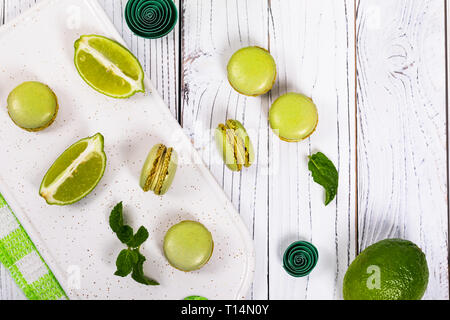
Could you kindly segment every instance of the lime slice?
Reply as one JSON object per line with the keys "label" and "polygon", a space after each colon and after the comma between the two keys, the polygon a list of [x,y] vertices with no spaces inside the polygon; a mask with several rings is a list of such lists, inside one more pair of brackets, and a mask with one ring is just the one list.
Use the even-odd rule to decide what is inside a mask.
{"label": "lime slice", "polygon": [[101,93],[114,98],[127,98],[138,92],[145,92],[144,81],[144,73],[141,65],[137,59],[130,51],[120,44],[110,39],[96,35],[84,35],[75,42],[75,65],[82,78],[93,88]]}
{"label": "lime slice", "polygon": [[51,205],[68,205],[77,202],[88,195],[98,184],[104,173],[106,165],[106,156],[104,152],[104,137],[100,134],[96,134],[95,136],[81,140],[70,147],[56,160],[45,176],[41,184],[40,191],[40,195]]}

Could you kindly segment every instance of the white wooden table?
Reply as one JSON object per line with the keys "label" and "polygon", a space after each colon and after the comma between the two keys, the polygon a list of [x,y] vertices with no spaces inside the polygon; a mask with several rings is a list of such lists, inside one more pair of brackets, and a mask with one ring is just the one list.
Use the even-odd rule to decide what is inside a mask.
{"label": "white wooden table", "polygon": [[[412,240],[426,252],[430,270],[430,282],[425,299],[449,299],[448,230],[448,84],[446,24],[446,0],[176,0],[180,13],[180,25],[168,37],[158,40],[145,40],[132,35],[124,22],[123,11],[127,0],[99,0],[119,31],[141,62],[174,114],[203,155],[205,161],[241,214],[255,241],[257,265],[254,284],[248,298],[259,299],[342,299],[342,280],[347,268],[357,253],[376,241],[396,237]],[[278,64],[279,78],[272,92],[262,98],[246,98],[235,93],[226,81],[225,68],[228,58],[236,49],[250,45],[258,45],[270,49]],[[282,143],[272,134],[267,122],[268,107],[280,94],[295,90],[313,97],[319,108],[320,122],[317,132],[306,142],[295,144]],[[241,174],[233,173],[218,164],[216,151],[206,133],[228,118],[240,119],[248,129],[256,148],[257,164]],[[299,239],[311,241],[320,249],[319,266],[309,278],[291,279],[282,268],[281,257],[289,243]],[[339,193],[335,202],[326,208],[323,204],[323,190],[313,182],[307,169],[307,155],[318,150],[324,152],[334,161],[340,172]],[[6,23],[40,0],[0,0],[0,24]],[[4,268],[0,266],[0,299],[23,299],[22,295]]]}

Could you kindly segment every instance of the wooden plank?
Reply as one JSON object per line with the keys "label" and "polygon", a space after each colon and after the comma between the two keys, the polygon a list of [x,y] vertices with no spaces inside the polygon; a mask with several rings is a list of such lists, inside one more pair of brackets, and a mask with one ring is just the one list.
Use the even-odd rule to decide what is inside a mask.
{"label": "wooden plank", "polygon": [[[351,1],[342,2],[328,1],[326,5],[305,1],[267,0],[257,1],[217,1],[184,1],[183,60],[183,125],[203,154],[203,158],[240,212],[255,240],[257,265],[254,287],[249,296],[258,299],[296,299],[335,298],[341,296],[341,279],[354,254],[354,200],[350,194],[354,194],[355,180],[354,119],[353,30],[353,5]],[[227,83],[225,67],[233,51],[248,45],[257,45],[270,49],[278,63],[279,79],[271,94],[258,98],[248,98],[238,94]],[[271,131],[268,125],[267,114],[271,102],[281,94],[292,90],[311,95],[316,101],[320,109],[321,119],[318,131],[310,140],[297,144],[282,143]],[[210,136],[202,132],[210,132],[228,118],[235,118],[243,122],[249,131],[256,148],[257,164],[241,173],[232,173],[224,167]],[[325,208],[323,190],[312,182],[307,166],[307,155],[319,149],[326,153],[340,167],[341,181],[338,203]],[[284,250],[292,241],[300,239],[312,241],[318,246],[321,256],[319,264],[314,274],[308,279],[292,279],[283,271],[281,259]]]}
{"label": "wooden plank", "polygon": [[448,276],[448,217],[447,180],[446,77],[444,1],[430,0],[416,1],[393,0],[389,1],[359,0],[357,14],[357,61],[358,137],[359,249],[386,238],[405,238],[417,243],[426,253],[430,271],[430,280],[425,299],[449,299]]}
{"label": "wooden plank", "polygon": [[[348,266],[354,257],[355,247],[355,165],[354,114],[355,110],[354,91],[354,42],[353,29],[354,7],[352,1],[299,1],[271,0],[270,5],[270,49],[279,65],[279,81],[270,95],[271,102],[282,94],[289,92],[301,92],[311,97],[317,104],[319,111],[319,125],[315,134],[305,142],[296,144],[282,143],[277,146],[271,146],[270,151],[274,158],[277,173],[271,176],[270,185],[270,251],[272,255],[270,261],[271,299],[336,299],[342,297],[342,280]],[[281,267],[281,257],[285,248],[293,241],[299,239],[310,241],[318,247],[320,256],[319,263],[316,270],[309,278],[294,280],[287,275]],[[313,182],[307,167],[307,156],[318,151],[325,153],[336,165],[340,174],[339,193],[335,202],[325,208],[323,189]]]}
{"label": "wooden plank", "polygon": [[[256,270],[253,288],[247,298],[268,299],[268,246],[268,201],[269,177],[267,172],[269,140],[270,135],[267,121],[268,97],[256,98],[247,98],[237,94],[228,84],[225,71],[228,59],[238,48],[249,45],[257,45],[268,48],[268,19],[267,0],[237,1],[211,0],[213,1],[190,0],[183,2],[184,27],[182,31],[182,58],[183,62],[182,89],[183,100],[182,105],[182,122],[186,132],[193,140],[196,147],[201,153],[205,162],[241,214],[256,243]],[[242,173],[232,173],[224,167],[222,160],[219,156],[212,138],[214,129],[228,118],[237,119],[245,125],[255,146],[257,158],[255,165]]]}
{"label": "wooden plank", "polygon": [[5,16],[4,12],[5,14],[6,4],[6,0],[2,0],[1,2],[0,0],[0,25],[4,24],[5,22]]}

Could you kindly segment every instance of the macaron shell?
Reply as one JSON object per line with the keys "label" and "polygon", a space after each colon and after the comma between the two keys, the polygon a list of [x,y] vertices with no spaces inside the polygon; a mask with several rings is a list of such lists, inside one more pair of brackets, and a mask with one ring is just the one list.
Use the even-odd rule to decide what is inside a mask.
{"label": "macaron shell", "polygon": [[[162,184],[160,189],[158,192],[158,186],[155,190],[155,193],[159,195],[164,195],[168,190],[172,184],[173,181],[177,170],[178,162],[178,156],[175,150],[171,148],[166,153],[164,163],[164,165],[161,171],[161,173],[164,177],[162,180]],[[161,177],[157,178],[160,179]]]}
{"label": "macaron shell", "polygon": [[275,60],[267,50],[259,47],[247,47],[239,50],[231,57],[227,67],[229,81],[232,87],[241,94],[249,96],[258,96],[266,93],[271,90],[276,80],[277,74]]}
{"label": "macaron shell", "polygon": [[53,91],[46,85],[39,82],[32,81],[30,82],[24,82],[13,90],[9,95],[7,99],[7,107],[9,115],[15,124],[21,128],[31,132],[36,131],[40,131],[50,126],[56,118],[59,108],[57,98]]}
{"label": "macaron shell", "polygon": [[233,128],[235,134],[237,138],[237,140],[241,145],[241,147],[244,151],[244,163],[245,167],[249,167],[253,164],[255,156],[253,145],[249,136],[245,128],[239,121],[235,120],[228,120],[226,125],[230,128]]}
{"label": "macaron shell", "polygon": [[301,94],[293,93],[289,93],[282,96],[274,102],[269,112],[269,119],[271,127],[278,136],[283,140],[289,142],[297,142],[305,139],[314,133],[318,123],[318,114],[317,107],[311,99]]}
{"label": "macaron shell", "polygon": [[140,185],[142,189],[146,192],[153,190],[151,187],[154,182],[156,174],[157,167],[160,159],[164,152],[166,147],[161,144],[156,144],[151,150],[148,155],[141,172],[140,181]]}
{"label": "macaron shell", "polygon": [[184,221],[175,225],[169,229],[165,236],[163,245],[164,253],[170,264],[177,269],[183,271],[188,272],[197,270],[203,267],[210,259],[212,255],[214,247],[214,244],[212,236],[205,226],[200,223],[193,221]]}
{"label": "macaron shell", "polygon": [[237,163],[236,155],[235,154],[234,145],[230,143],[229,139],[227,136],[226,128],[224,125],[220,125],[215,131],[215,138],[218,149],[225,163],[229,169],[236,172],[241,170],[242,166]]}

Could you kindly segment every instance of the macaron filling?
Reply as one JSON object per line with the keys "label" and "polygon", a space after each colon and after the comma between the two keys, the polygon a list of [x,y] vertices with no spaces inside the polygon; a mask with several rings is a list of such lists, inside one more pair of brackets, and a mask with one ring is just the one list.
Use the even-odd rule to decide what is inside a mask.
{"label": "macaron filling", "polygon": [[234,134],[234,130],[233,130],[226,126],[222,124],[218,126],[224,133],[226,137],[227,143],[228,145],[232,146],[233,153],[234,157],[233,159],[237,166],[238,170],[238,171],[242,170],[242,166],[245,162],[245,155],[243,158],[242,154],[246,152],[245,151],[241,153],[239,149],[242,149],[242,145],[239,145],[238,137]]}
{"label": "macaron filling", "polygon": [[245,129],[240,122],[233,120],[227,120],[225,124],[219,124],[219,125],[216,131],[216,140],[218,147],[221,152],[227,166],[234,171],[241,171],[243,167],[249,167],[252,165],[254,156],[253,151],[253,147]]}
{"label": "macaron filling", "polygon": [[39,82],[32,81],[30,82],[24,82],[13,90],[9,95],[7,99],[7,107],[9,116],[16,125],[25,130],[33,132],[44,130],[52,124],[56,118],[59,108],[57,98],[53,91],[46,85]]}
{"label": "macaron filling", "polygon": [[227,133],[230,133],[232,136],[232,144],[234,144],[235,153],[238,164],[243,165],[246,167],[251,167],[250,158],[250,154],[248,145],[241,136],[239,136],[237,131],[238,127],[236,121],[232,120],[227,120],[226,125]]}
{"label": "macaron filling", "polygon": [[154,190],[156,194],[160,195],[162,190],[163,185],[169,173],[169,166],[172,156],[173,149],[169,148],[168,150],[167,148],[163,158],[162,159],[162,165],[161,165],[158,177],[156,186]]}
{"label": "macaron filling", "polygon": [[[150,153],[143,168],[141,176],[141,185],[142,189],[146,192],[153,190],[152,186],[153,184],[152,183],[155,179],[156,171],[157,173],[158,164],[164,152],[165,148],[165,146],[161,145],[159,145],[154,147],[152,151]],[[157,153],[155,157],[150,158],[151,154],[154,150],[157,147]],[[148,174],[146,173],[150,171]]]}

